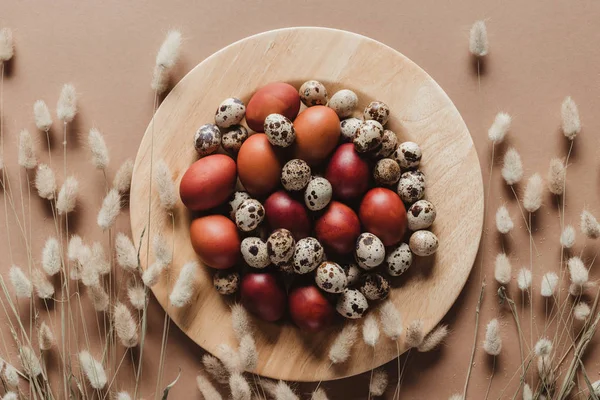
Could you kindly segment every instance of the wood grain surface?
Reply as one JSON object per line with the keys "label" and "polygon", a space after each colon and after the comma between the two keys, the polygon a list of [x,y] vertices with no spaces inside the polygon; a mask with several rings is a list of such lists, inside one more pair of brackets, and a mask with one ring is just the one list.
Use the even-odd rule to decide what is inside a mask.
{"label": "wood grain surface", "polygon": [[[229,302],[213,289],[210,271],[203,266],[192,305],[179,310],[168,306],[168,296],[182,264],[197,259],[189,240],[190,215],[181,202],[177,204],[173,227],[170,218],[159,206],[158,195],[152,188],[150,202],[152,219],[148,228],[149,183],[152,142],[155,161],[163,158],[170,167],[177,184],[188,167],[197,158],[193,145],[193,134],[201,124],[213,122],[215,108],[224,98],[234,96],[246,102],[258,87],[273,81],[286,81],[298,87],[304,80],[317,79],[324,83],[331,94],[344,87],[354,90],[359,96],[359,110],[373,100],[385,101],[392,110],[389,127],[398,134],[401,141],[411,140],[420,144],[423,150],[422,169],[427,178],[426,198],[436,204],[438,216],[432,229],[441,241],[436,256],[418,260],[407,273],[396,281],[390,297],[399,308],[406,323],[415,319],[422,319],[427,332],[437,324],[453,304],[467,280],[478,249],[483,219],[483,187],[478,158],[467,128],[456,107],[434,80],[418,66],[400,53],[374,40],[350,32],[321,28],[292,28],[267,32],[241,40],[219,51],[199,64],[172,91],[161,105],[143,137],[136,160],[131,195],[131,226],[134,240],[138,240],[143,230],[149,238],[160,232],[175,243],[174,262],[168,274],[152,289],[158,300],[181,329],[200,346],[214,354],[220,343],[236,344],[230,324]],[[267,377],[298,381],[330,380],[361,373],[389,361],[397,356],[396,343],[382,339],[375,353],[361,343],[356,345],[349,361],[342,368],[330,368],[326,350],[337,332],[333,330],[317,335],[305,335],[288,322],[280,324],[263,323],[257,320],[256,338],[260,356],[257,373]],[[141,263],[146,267],[146,246],[142,246]]]}

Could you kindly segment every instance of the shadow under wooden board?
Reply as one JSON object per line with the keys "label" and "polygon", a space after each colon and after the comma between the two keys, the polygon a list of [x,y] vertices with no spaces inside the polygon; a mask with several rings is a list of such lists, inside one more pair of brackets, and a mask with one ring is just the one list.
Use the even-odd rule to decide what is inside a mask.
{"label": "shadow under wooden board", "polygon": [[[416,261],[406,275],[394,282],[390,297],[400,310],[404,322],[422,318],[426,332],[436,326],[454,303],[469,276],[478,248],[483,222],[483,188],[479,161],[468,130],[458,111],[446,94],[426,72],[400,53],[376,41],[354,33],[324,28],[290,28],[262,33],[239,41],[219,51],[199,64],[173,89],[161,105],[143,137],[135,164],[131,195],[131,220],[133,237],[136,244],[148,224],[151,143],[154,136],[154,162],[162,158],[170,167],[177,185],[185,171],[197,158],[193,143],[194,132],[200,125],[214,122],[215,109],[226,97],[238,97],[246,103],[256,89],[270,82],[285,81],[297,87],[306,80],[315,79],[324,83],[330,94],[342,88],[353,89],[360,97],[356,115],[371,101],[380,100],[390,105],[391,114],[387,127],[397,133],[401,141],[414,141],[422,147],[423,159],[421,167],[427,178],[426,198],[435,204],[438,217],[431,230],[439,237],[440,245],[437,255]],[[326,351],[342,325],[317,335],[303,333],[288,321],[276,325],[254,319],[259,361],[256,373],[272,378],[296,381],[332,380],[361,373],[394,359],[397,354],[396,344],[382,337],[373,356],[372,350],[361,342],[354,347],[350,358],[341,368],[331,367]],[[181,202],[176,205],[174,228],[169,217],[160,209],[157,191],[153,188],[151,194],[151,211],[150,238],[160,231],[175,246],[174,261],[168,273],[152,289],[158,300],[182,331],[203,348],[215,354],[220,343],[236,344],[230,320],[230,302],[213,289],[211,271],[202,265],[195,295],[191,305],[180,310],[168,306],[168,295],[184,262],[198,259],[191,246],[189,236],[190,215]],[[141,248],[142,267],[146,269],[146,245]],[[405,351],[402,337],[399,350]]]}

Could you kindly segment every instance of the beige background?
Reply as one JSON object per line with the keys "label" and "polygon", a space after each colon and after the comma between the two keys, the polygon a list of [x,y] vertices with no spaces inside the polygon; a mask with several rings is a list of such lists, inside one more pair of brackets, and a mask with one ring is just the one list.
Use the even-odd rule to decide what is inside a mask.
{"label": "beige background", "polygon": [[[101,174],[94,175],[81,139],[90,127],[97,126],[106,136],[112,153],[110,176],[124,159],[133,157],[152,112],[152,93],[149,84],[155,52],[171,26],[182,30],[185,40],[182,56],[173,76],[178,79],[209,54],[234,41],[257,32],[280,27],[306,25],[327,26],[358,32],[388,44],[412,59],[436,79],[458,107],[475,140],[487,183],[490,161],[486,131],[498,110],[508,111],[515,118],[509,142],[522,152],[526,174],[541,172],[545,176],[549,158],[566,155],[565,141],[560,135],[560,101],[569,94],[578,102],[585,129],[577,139],[569,171],[566,221],[576,223],[582,206],[598,212],[598,127],[599,87],[600,33],[597,29],[600,7],[595,1],[569,2],[474,1],[469,3],[426,1],[407,5],[394,1],[367,2],[349,1],[272,1],[238,2],[225,0],[217,2],[172,1],[167,2],[3,2],[0,25],[13,28],[17,51],[8,71],[4,92],[6,149],[16,148],[15,137],[23,126],[35,131],[31,116],[32,103],[40,97],[54,107],[62,83],[73,82],[79,92],[81,109],[71,132],[69,169],[80,175],[84,196],[74,228],[88,239],[105,239],[94,226],[104,186]],[[446,398],[463,387],[472,342],[475,306],[479,290],[479,272],[475,272],[445,321],[451,325],[452,335],[440,351],[410,356],[402,390],[404,399]],[[482,309],[482,325],[497,315],[502,321],[505,348],[498,360],[490,399],[514,394],[519,357],[514,324],[507,310],[498,306],[493,274],[493,258],[502,245],[493,229],[487,229],[475,271],[482,267],[489,283]],[[544,304],[538,299],[541,270],[558,270],[558,219],[554,203],[548,195],[535,220],[535,237],[541,255],[535,257],[534,292],[535,318],[534,337],[544,329]],[[165,382],[175,377],[177,367],[183,367],[182,379],[172,391],[173,398],[201,398],[193,386],[202,351],[174,328],[169,338],[169,351]],[[504,188],[496,168],[487,220],[500,204],[507,203],[517,225],[506,245],[516,268],[530,260],[526,233],[511,193]],[[154,300],[150,308],[148,349],[153,356],[145,358],[143,396],[153,398],[163,314]],[[483,18],[488,22],[491,51],[485,62],[479,91],[474,66],[467,50],[468,32],[472,21]],[[369,376],[325,384],[332,399],[365,399]],[[468,396],[473,399],[484,398],[492,363],[478,350]],[[45,238],[50,232],[49,215],[36,198],[32,202],[34,254],[38,255]],[[586,358],[586,368],[592,380],[600,379],[599,348],[594,342]],[[5,232],[0,233],[1,272],[8,271],[10,263]],[[26,260],[23,243],[17,242],[14,224],[12,229],[14,261],[24,265]],[[587,242],[584,257],[591,261],[597,248],[595,243]],[[525,336],[529,337],[528,308],[522,311]],[[133,381],[125,367],[122,386],[128,389]],[[17,169],[11,168],[12,189],[18,190]],[[54,146],[60,145],[60,131],[53,130]],[[127,231],[128,218],[122,217],[117,226]],[[3,327],[2,336],[8,341],[11,334]],[[13,348],[7,357],[16,362]],[[311,389],[301,385],[299,392],[306,393]],[[0,346],[0,354],[6,357],[4,345]],[[584,248],[581,237],[576,250]],[[391,376],[395,376],[394,365],[390,365]],[[56,161],[61,149],[55,146]],[[514,292],[518,305],[521,296]],[[592,279],[598,278],[592,267]]]}

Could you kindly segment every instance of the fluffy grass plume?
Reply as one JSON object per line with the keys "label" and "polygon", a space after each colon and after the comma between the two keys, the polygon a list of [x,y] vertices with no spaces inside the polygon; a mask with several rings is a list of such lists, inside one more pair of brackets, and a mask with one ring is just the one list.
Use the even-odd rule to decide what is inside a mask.
{"label": "fluffy grass plume", "polygon": [[131,400],[131,396],[127,392],[123,391],[116,394],[116,400]]}
{"label": "fluffy grass plume", "polygon": [[129,192],[130,189],[134,165],[132,160],[128,159],[120,166],[115,175],[113,182],[113,186],[117,191],[123,195]]}
{"label": "fluffy grass plume", "polygon": [[44,164],[40,164],[37,169],[34,184],[39,196],[44,199],[49,200],[54,200],[57,188],[56,180],[54,172],[48,165]]}
{"label": "fluffy grass plume", "polygon": [[495,261],[495,265],[494,276],[497,282],[501,285],[506,285],[510,283],[511,279],[512,266],[509,259],[505,253],[499,253],[496,257]]}
{"label": "fluffy grass plume", "polygon": [[103,389],[107,382],[107,377],[104,368],[100,362],[93,358],[93,356],[87,351],[81,351],[78,356],[81,367],[92,388],[97,389]]}
{"label": "fluffy grass plume", "polygon": [[522,395],[523,400],[533,400],[533,393],[531,387],[530,388],[529,384],[525,383],[523,389],[523,397]]}
{"label": "fluffy grass plume", "polygon": [[172,178],[172,174],[168,166],[163,160],[159,160],[156,165],[154,176],[161,206],[168,212],[172,212],[172,211],[177,203],[179,196]]}
{"label": "fluffy grass plume", "polygon": [[19,266],[13,265],[9,272],[9,277],[15,291],[15,295],[20,298],[31,298],[33,287],[31,282]]}
{"label": "fluffy grass plume", "polygon": [[93,286],[88,288],[86,292],[94,308],[98,312],[102,312],[107,311],[109,304],[109,297],[108,295],[102,286]]}
{"label": "fluffy grass plume", "polygon": [[540,356],[537,362],[538,372],[539,376],[542,381],[544,386],[549,387],[554,387],[554,371],[552,365],[552,360],[550,356]]}
{"label": "fluffy grass plume", "polygon": [[525,190],[523,198],[524,209],[531,213],[535,212],[541,207],[542,203],[543,185],[543,181],[540,175],[536,173],[531,176],[528,180]]}
{"label": "fluffy grass plume", "polygon": [[572,225],[567,225],[567,227],[566,225],[561,233],[560,240],[560,242],[561,246],[568,249],[572,248],[575,243],[576,238],[576,234],[575,229]]}
{"label": "fluffy grass plume", "polygon": [[56,112],[58,119],[66,123],[70,123],[74,118],[77,113],[77,96],[75,88],[72,84],[66,84],[62,87],[57,104]]}
{"label": "fluffy grass plume", "polygon": [[50,111],[46,103],[42,100],[38,100],[34,103],[33,108],[34,120],[37,128],[43,132],[47,132],[50,130],[52,123],[52,119]]}
{"label": "fluffy grass plume", "polygon": [[131,272],[136,271],[138,266],[137,257],[137,252],[133,243],[129,237],[123,233],[119,232],[116,237],[115,242],[115,247],[116,261],[119,266],[125,270]]}
{"label": "fluffy grass plume", "polygon": [[502,349],[502,340],[500,334],[500,328],[499,323],[497,319],[492,319],[488,324],[486,328],[486,332],[485,339],[483,345],[484,351],[488,354],[492,356],[498,356]]}
{"label": "fluffy grass plume", "polygon": [[127,296],[131,305],[137,310],[142,311],[146,303],[146,293],[145,288],[141,285],[137,284],[133,284],[128,287],[127,292]]}
{"label": "fluffy grass plume", "polygon": [[401,336],[403,332],[403,328],[401,315],[399,311],[396,307],[392,302],[388,300],[379,308],[379,313],[383,331],[386,336],[390,339],[394,341],[398,340]]}
{"label": "fluffy grass plume", "polygon": [[580,133],[581,129],[581,123],[578,108],[576,104],[570,96],[567,96],[563,101],[561,107],[562,129],[564,136],[570,140],[574,140],[576,136]]}
{"label": "fluffy grass plume", "polygon": [[196,377],[196,384],[204,399],[205,400],[222,400],[222,397],[212,383],[202,373]]}
{"label": "fluffy grass plume", "polygon": [[14,54],[14,43],[13,39],[12,30],[8,28],[2,28],[0,31],[0,64],[10,60]]}
{"label": "fluffy grass plume", "polygon": [[258,359],[258,353],[254,339],[252,335],[246,334],[240,341],[239,350],[239,354],[241,363],[244,370],[250,372],[255,370],[257,365]]}
{"label": "fluffy grass plume", "polygon": [[520,182],[523,176],[523,167],[521,158],[519,154],[515,148],[511,148],[506,151],[504,156],[503,167],[501,172],[504,180],[507,184],[511,186]]}
{"label": "fluffy grass plume", "polygon": [[355,324],[350,323],[345,325],[336,338],[329,349],[328,356],[332,364],[340,364],[346,361],[349,357],[352,349],[358,337],[358,329]]}
{"label": "fluffy grass plume", "polygon": [[168,33],[157,54],[151,87],[160,94],[166,90],[168,82],[168,70],[172,68],[176,63],[179,57],[181,42],[182,40],[180,31],[175,30],[170,30]]}
{"label": "fluffy grass plume", "polygon": [[198,268],[197,262],[193,261],[184,264],[180,272],[179,276],[174,286],[169,298],[172,305],[176,307],[182,307],[190,303],[193,295],[196,283],[196,279]]}
{"label": "fluffy grass plume", "polygon": [[452,395],[449,399],[450,400],[464,400],[464,396],[460,394],[456,394]]}
{"label": "fluffy grass plume", "polygon": [[447,325],[439,325],[427,335],[425,337],[422,343],[417,348],[419,352],[428,352],[433,350],[439,346],[445,339],[448,335],[449,331]]}
{"label": "fluffy grass plume", "polygon": [[571,282],[574,284],[583,286],[587,283],[589,279],[589,275],[588,271],[580,257],[571,257],[568,261],[568,265],[570,276]]}
{"label": "fluffy grass plume", "polygon": [[155,285],[158,281],[163,270],[165,269],[166,265],[158,261],[156,261],[149,266],[142,274],[142,281],[147,287],[151,287]]}
{"label": "fluffy grass plume", "polygon": [[60,271],[61,265],[61,260],[60,245],[58,241],[55,237],[49,237],[46,241],[42,251],[42,267],[47,275],[52,276],[56,275]]}
{"label": "fluffy grass plume", "polygon": [[583,234],[587,237],[591,239],[597,239],[600,235],[600,225],[594,215],[587,210],[583,210],[581,214],[580,221],[580,227]]}
{"label": "fluffy grass plume", "polygon": [[18,400],[18,396],[17,393],[10,391],[8,392],[6,392],[4,396],[3,395],[2,400]]}
{"label": "fluffy grass plume", "polygon": [[369,386],[369,391],[371,396],[383,396],[387,388],[388,384],[388,375],[386,370],[382,367],[381,367],[374,370],[373,374],[373,378]]}
{"label": "fluffy grass plume", "polygon": [[526,291],[530,289],[532,282],[532,274],[530,269],[524,267],[520,269],[517,275],[517,282],[518,288],[522,291]]}
{"label": "fluffy grass plume", "polygon": [[590,306],[586,303],[582,301],[581,301],[574,307],[573,312],[574,318],[579,321],[583,321],[587,320],[587,319],[591,313],[591,311]]}
{"label": "fluffy grass plume", "polygon": [[237,339],[239,340],[248,334],[251,334],[252,330],[250,319],[250,317],[246,309],[240,304],[236,302],[231,308],[231,312],[232,326]]}
{"label": "fluffy grass plume", "polygon": [[550,355],[553,349],[553,345],[551,341],[549,339],[545,338],[540,338],[536,343],[534,349],[535,355],[539,357],[546,356]]}
{"label": "fluffy grass plume", "polygon": [[100,242],[93,242],[91,249],[91,260],[93,268],[101,275],[107,275],[110,271],[111,267],[109,262],[105,255],[104,248]]}
{"label": "fluffy grass plume", "polygon": [[232,400],[251,400],[252,392],[250,387],[247,381],[241,373],[235,373],[230,376],[229,380],[229,384],[231,395]]}
{"label": "fluffy grass plume", "polygon": [[108,193],[105,197],[101,208],[98,214],[97,220],[98,226],[105,230],[110,229],[114,224],[121,210],[121,198],[119,192],[113,188]]}
{"label": "fluffy grass plume", "polygon": [[10,364],[6,363],[3,374],[4,379],[8,385],[8,386],[13,388],[18,386],[19,384],[19,376],[18,372],[16,368]]}
{"label": "fluffy grass plume", "polygon": [[498,209],[496,213],[496,226],[498,231],[503,234],[508,234],[514,228],[514,224],[506,207],[507,206],[502,205]]}
{"label": "fluffy grass plume", "polygon": [[76,204],[79,184],[76,178],[70,175],[65,181],[61,187],[58,196],[56,206],[57,210],[60,215],[67,214],[75,210]]}
{"label": "fluffy grass plume", "polygon": [[369,313],[365,318],[363,322],[362,335],[363,333],[363,341],[369,346],[374,348],[378,341],[380,336],[380,332],[377,320],[374,313]]}
{"label": "fluffy grass plume", "polygon": [[495,144],[501,143],[504,139],[510,128],[512,119],[510,115],[503,112],[499,112],[496,116],[491,126],[488,131],[488,136],[491,141]]}
{"label": "fluffy grass plume", "polygon": [[470,30],[469,43],[469,50],[474,56],[478,57],[482,57],[488,54],[489,50],[489,46],[485,21],[481,20],[475,22],[472,26]]}
{"label": "fluffy grass plume", "polygon": [[116,303],[113,314],[115,331],[122,345],[129,348],[137,346],[139,339],[137,328],[137,324],[128,308],[123,303]]}
{"label": "fluffy grass plume", "polygon": [[42,368],[39,360],[33,349],[28,346],[22,346],[19,350],[19,356],[24,372],[27,376],[31,378],[35,378],[42,374]]}
{"label": "fluffy grass plume", "polygon": [[556,195],[562,195],[564,190],[566,178],[566,168],[563,162],[558,158],[553,158],[550,162],[547,179],[547,183],[549,191]]}
{"label": "fluffy grass plume", "polygon": [[540,292],[542,296],[548,298],[553,297],[556,291],[558,285],[559,279],[558,275],[553,272],[547,272],[542,278],[541,284],[541,288]]}
{"label": "fluffy grass plume", "polygon": [[172,254],[170,245],[167,242],[163,235],[159,234],[156,234],[153,239],[153,248],[155,257],[157,261],[161,263],[165,266],[169,265],[172,261]]}
{"label": "fluffy grass plume", "polygon": [[18,152],[18,165],[28,170],[34,169],[37,165],[37,158],[34,146],[34,142],[32,137],[29,131],[25,129],[21,130],[19,135]]}
{"label": "fluffy grass plume", "polygon": [[91,159],[92,163],[96,169],[102,170],[106,169],[108,165],[110,160],[108,148],[105,141],[103,136],[99,130],[95,128],[91,128],[88,134],[88,145],[91,152]]}
{"label": "fluffy grass plume", "polygon": [[313,392],[311,396],[311,400],[329,400],[329,399],[326,393],[323,388],[319,388]]}
{"label": "fluffy grass plume", "polygon": [[40,350],[45,351],[50,350],[54,346],[55,342],[54,334],[52,332],[49,326],[44,322],[42,322],[38,330],[38,342]]}
{"label": "fluffy grass plume", "polygon": [[32,281],[37,297],[44,300],[51,299],[55,292],[55,290],[52,284],[41,270],[34,269],[32,273]]}
{"label": "fluffy grass plume", "polygon": [[205,354],[202,359],[202,363],[206,371],[215,381],[219,383],[224,384],[228,383],[229,377],[229,373],[223,364],[219,359],[215,357],[210,354]]}
{"label": "fluffy grass plume", "polygon": [[223,343],[217,346],[218,357],[221,361],[227,370],[231,373],[236,373],[243,372],[239,355],[238,351],[237,353],[231,346]]}
{"label": "fluffy grass plume", "polygon": [[290,386],[285,382],[280,380],[275,386],[273,395],[274,395],[275,400],[301,400],[294,392]]}
{"label": "fluffy grass plume", "polygon": [[423,325],[423,321],[419,319],[420,320],[414,320],[409,324],[407,328],[406,341],[406,345],[410,348],[415,348],[419,347],[422,343],[424,339]]}

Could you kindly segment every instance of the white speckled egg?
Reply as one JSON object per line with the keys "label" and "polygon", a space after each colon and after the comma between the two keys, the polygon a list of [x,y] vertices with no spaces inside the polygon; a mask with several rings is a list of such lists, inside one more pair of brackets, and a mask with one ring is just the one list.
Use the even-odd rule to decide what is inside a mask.
{"label": "white speckled egg", "polygon": [[408,224],[408,228],[413,231],[415,231],[429,228],[435,220],[436,216],[436,210],[433,204],[426,200],[419,200],[410,207],[407,213]]}
{"label": "white speckled egg", "polygon": [[234,221],[236,220],[235,216],[238,209],[242,203],[242,202],[246,200],[251,199],[251,196],[247,192],[243,191],[236,191],[231,197],[229,201],[229,214],[230,218]]}
{"label": "white speckled egg", "polygon": [[300,240],[296,243],[293,259],[294,270],[298,274],[305,274],[313,271],[321,263],[324,253],[323,247],[318,241],[318,240],[312,237],[308,237]]}
{"label": "white speckled egg", "polygon": [[419,169],[414,171],[408,171],[402,174],[398,183],[397,192],[398,194],[404,202],[410,204],[423,198],[425,187],[425,176]]}
{"label": "white speckled egg", "polygon": [[320,177],[316,177],[309,182],[304,193],[304,200],[307,208],[313,211],[317,211],[323,209],[330,203],[332,196],[332,187],[330,183],[327,179]]}
{"label": "white speckled egg", "polygon": [[398,146],[398,137],[393,131],[385,129],[383,133],[380,149],[375,156],[383,158],[390,157],[394,152]]}
{"label": "white speckled egg", "polygon": [[394,153],[393,157],[398,163],[402,169],[407,169],[416,168],[420,163],[422,156],[422,152],[418,144],[411,142],[402,142],[397,148]]}
{"label": "white speckled egg", "polygon": [[221,144],[221,133],[219,129],[216,125],[212,124],[204,124],[197,130],[194,136],[194,145],[197,152],[200,157],[203,157],[211,154],[218,150],[218,149]]}
{"label": "white speckled egg", "polygon": [[272,232],[267,241],[267,248],[271,262],[278,266],[287,263],[293,255],[295,248],[295,239],[290,231],[282,228],[283,229],[278,229]]}
{"label": "white speckled egg", "polygon": [[348,286],[352,286],[359,283],[360,278],[362,275],[362,270],[356,265],[358,264],[350,263],[352,264],[348,264],[342,265],[342,267],[345,272],[347,279],[347,284]]}
{"label": "white speckled egg", "polygon": [[401,171],[399,166],[396,161],[389,158],[385,158],[378,161],[375,166],[373,172],[374,178],[376,182],[381,185],[392,185],[399,181],[401,175]]}
{"label": "white speckled egg", "polygon": [[368,302],[364,295],[360,291],[353,289],[346,289],[339,298],[336,305],[336,309],[339,314],[347,318],[352,319],[357,319],[362,317],[369,307]]}
{"label": "white speckled egg", "polygon": [[297,191],[305,188],[311,179],[311,168],[304,160],[298,159],[292,159],[283,166],[281,174],[281,182],[285,189],[289,191]]}
{"label": "white speckled egg", "polygon": [[363,121],[357,118],[348,118],[340,121],[340,129],[342,141],[347,142],[352,142],[357,131],[360,126],[362,125]]}
{"label": "white speckled egg", "polygon": [[264,131],[269,142],[274,146],[282,148],[289,147],[294,141],[296,135],[292,121],[283,115],[274,113],[267,116],[264,122]]}
{"label": "white speckled egg", "polygon": [[351,116],[358,103],[358,97],[352,90],[344,89],[337,92],[332,96],[327,105],[335,111],[337,115],[341,118],[345,118]]}
{"label": "white speckled egg", "polygon": [[373,301],[385,299],[389,294],[390,288],[390,284],[384,277],[379,274],[374,273],[370,273],[363,276],[359,290],[368,300]]}
{"label": "white speckled egg", "polygon": [[221,103],[218,108],[215,114],[215,122],[218,127],[223,128],[228,128],[233,125],[239,124],[244,117],[246,109],[244,103],[240,99],[234,98],[228,98]]}
{"label": "white speckled egg", "polygon": [[413,257],[409,245],[405,243],[402,243],[389,253],[386,258],[387,269],[388,273],[392,276],[399,276],[402,274],[411,266]]}
{"label": "white speckled egg", "polygon": [[241,147],[244,142],[248,137],[248,131],[244,126],[240,125],[234,125],[224,132],[222,136],[221,142],[223,149],[233,156],[237,155]]}
{"label": "white speckled egg", "polygon": [[367,120],[362,123],[357,130],[353,140],[356,151],[360,153],[365,153],[373,150],[380,146],[382,140],[383,132],[384,131],[382,125],[378,122],[374,120]]}
{"label": "white speckled egg", "polygon": [[238,272],[227,270],[218,270],[213,277],[213,282],[214,286],[218,293],[225,295],[229,295],[234,293],[238,290],[240,282],[240,276]]}
{"label": "white speckled egg", "polygon": [[302,102],[308,107],[319,105],[326,105],[328,101],[328,95],[327,91],[325,87],[321,82],[314,80],[310,80],[303,83],[299,90],[299,94]]}
{"label": "white speckled egg", "polygon": [[425,230],[420,230],[413,233],[410,238],[409,243],[410,248],[415,255],[419,256],[430,256],[436,252],[439,244],[438,238],[432,232]]}
{"label": "white speckled egg", "polygon": [[378,266],[385,260],[385,247],[379,238],[371,233],[362,233],[356,240],[355,258],[359,266],[365,270],[369,270]]}
{"label": "white speckled egg", "polygon": [[241,245],[241,252],[242,256],[247,264],[251,267],[256,268],[263,268],[267,267],[270,263],[270,259],[268,254],[267,245],[264,241],[257,237],[249,237],[242,240]]}
{"label": "white speckled egg", "polygon": [[265,210],[260,202],[254,199],[248,199],[243,201],[239,207],[236,212],[235,218],[236,224],[240,230],[247,232],[251,231],[257,228],[258,226],[263,220],[265,214]]}
{"label": "white speckled egg", "polygon": [[327,261],[320,264],[316,271],[315,280],[316,284],[323,290],[330,293],[340,293],[344,291],[347,285],[347,278],[344,271],[336,262]]}
{"label": "white speckled egg", "polygon": [[389,107],[385,103],[378,101],[373,101],[366,107],[364,111],[363,116],[365,120],[374,120],[378,122],[382,125],[385,125],[389,119],[390,111]]}

